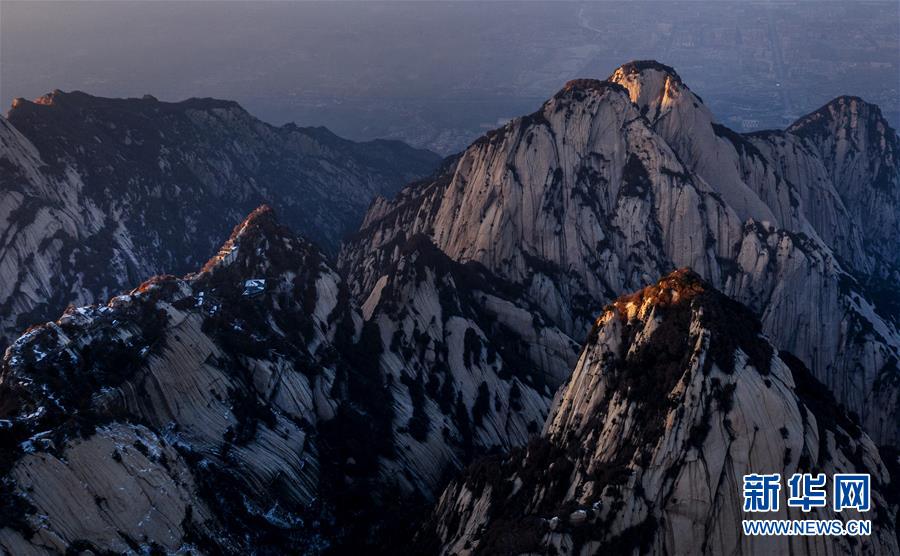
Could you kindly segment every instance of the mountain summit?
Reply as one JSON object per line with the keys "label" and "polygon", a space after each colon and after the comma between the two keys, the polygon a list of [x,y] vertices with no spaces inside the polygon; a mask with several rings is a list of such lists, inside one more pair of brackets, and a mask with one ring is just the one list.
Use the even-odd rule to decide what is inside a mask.
{"label": "mountain summit", "polygon": [[[318,250],[277,223],[268,208],[261,208],[239,225],[224,248],[198,273],[187,277],[157,276],[102,306],[71,307],[57,321],[34,327],[7,350],[0,374],[0,429],[2,489],[0,546],[14,554],[38,551],[155,551],[176,552],[190,546],[204,553],[242,553],[262,547],[279,551],[301,547],[311,550],[336,534],[328,526],[313,527],[313,520],[328,520],[334,506],[315,503],[335,478],[320,471],[334,464],[333,438],[315,433],[320,420],[335,420],[339,405],[350,398],[365,412],[369,402],[341,394],[341,386],[352,373],[350,348],[336,352],[336,346],[351,346],[360,326],[337,277]],[[341,442],[353,442],[363,429],[343,433]]]}
{"label": "mountain summit", "polygon": [[235,102],[215,99],[194,99],[170,104],[153,99],[108,99],[77,92],[56,91],[32,102],[20,99],[0,122],[0,287],[0,348],[31,324],[56,317],[69,303],[79,305],[107,299],[154,274],[195,271],[233,226],[258,205],[267,202],[282,211],[286,225],[333,252],[343,234],[355,228],[374,195],[392,195],[408,180],[429,174],[439,161],[438,156],[391,141],[356,143],[339,138],[323,128],[275,127],[255,119]]}
{"label": "mountain summit", "polygon": [[[318,201],[349,198],[360,187],[375,194],[379,153],[365,154],[320,129],[274,128],[255,122],[234,104],[203,100],[169,104],[151,98],[110,101],[57,92],[0,123],[5,189],[0,189],[0,295],[7,331],[67,300],[75,301],[57,319],[31,327],[6,350],[0,369],[0,547],[8,552],[391,553],[795,553],[895,554],[900,339],[895,287],[898,170],[895,135],[873,107],[848,96],[782,130],[743,135],[723,127],[671,67],[646,61],[625,64],[607,79],[573,79],[536,111],[493,130],[391,199],[378,196],[333,265],[326,253],[279,222],[268,200],[284,220],[327,231],[342,220]],[[865,538],[750,538],[740,535],[740,476],[747,473],[807,472],[867,472],[873,477],[873,535]],[[86,305],[73,292],[94,299],[132,278],[137,287],[102,304]],[[823,520],[856,517],[824,508],[812,513]],[[802,517],[783,503],[780,518]],[[865,222],[867,209],[884,227]],[[34,140],[9,123],[16,118]]]}
{"label": "mountain summit", "polygon": [[[699,275],[761,316],[763,329],[779,349],[795,353],[849,410],[856,413],[879,444],[900,440],[897,387],[900,355],[899,314],[888,284],[899,274],[893,258],[900,248],[892,232],[899,223],[900,162],[893,153],[896,136],[874,107],[856,101],[856,112],[869,118],[848,125],[867,129],[864,141],[835,138],[845,163],[836,167],[824,140],[805,132],[807,116],[787,130],[741,135],[715,122],[711,112],[670,67],[644,60],[623,65],[606,80],[579,80],[569,83],[533,114],[515,119],[475,142],[438,178],[409,186],[393,202],[376,200],[359,233],[342,249],[339,264],[356,296],[364,300],[390,264],[398,238],[422,232],[453,260],[478,262],[498,276],[514,284],[564,332],[579,340],[589,331],[595,313],[608,302],[680,267],[692,267]],[[868,222],[867,212],[881,223],[876,227]]]}
{"label": "mountain summit", "polygon": [[202,269],[183,278],[158,275],[103,305],[71,307],[55,321],[33,327],[7,349],[0,371],[0,546],[12,554],[50,551],[197,551],[204,553],[359,551],[374,544],[386,551],[410,537],[417,522],[405,517],[409,509],[434,500],[452,476],[476,457],[521,445],[542,428],[556,384],[567,374],[569,354],[578,347],[537,312],[525,310],[516,290],[478,265],[453,262],[421,235],[403,244],[395,269],[361,308],[352,301],[346,285],[317,248],[279,223],[270,207],[254,209]]}
{"label": "mountain summit", "polygon": [[[676,271],[654,285],[614,301],[598,319],[572,375],[557,400],[542,437],[515,451],[477,464],[444,492],[432,520],[418,539],[424,552],[444,554],[631,554],[820,554],[839,549],[849,554],[893,554],[899,549],[893,527],[897,509],[891,478],[871,440],[827,396],[801,363],[788,354],[779,355],[759,333],[760,325],[746,308],[721,294],[690,271]],[[873,504],[882,508],[873,525],[873,535],[853,542],[845,538],[755,537],[741,534],[742,504],[742,476],[751,473],[777,473],[814,472],[868,472],[873,479]],[[782,492],[779,512],[765,515],[767,519],[861,519],[860,513],[834,513],[830,507],[807,513],[788,507]]]}

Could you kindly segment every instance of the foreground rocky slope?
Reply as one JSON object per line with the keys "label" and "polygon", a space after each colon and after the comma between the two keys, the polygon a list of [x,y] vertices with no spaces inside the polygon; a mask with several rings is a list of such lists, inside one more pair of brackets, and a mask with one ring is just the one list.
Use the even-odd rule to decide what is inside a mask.
{"label": "foreground rocky slope", "polygon": [[[616,299],[599,317],[570,380],[559,395],[542,437],[511,453],[477,464],[443,493],[430,524],[418,538],[422,552],[448,554],[639,554],[897,554],[895,485],[870,438],[841,410],[800,361],[785,352],[780,354],[760,335],[761,325],[747,309],[718,292],[690,271],[679,271],[634,294]],[[872,537],[755,537],[741,535],[742,475],[755,472],[789,475],[795,472],[864,472],[873,475],[873,512],[864,516],[848,509],[837,515],[828,506],[806,513],[786,506],[786,488],[781,493],[780,512],[763,516],[772,519],[873,519]]]}
{"label": "foreground rocky slope", "polygon": [[328,526],[312,524],[323,517],[310,505],[320,495],[322,444],[314,433],[319,420],[336,418],[336,392],[346,383],[349,363],[334,354],[334,344],[351,343],[360,326],[346,303],[339,303],[339,279],[314,248],[276,225],[267,211],[258,211],[236,231],[232,239],[200,273],[186,279],[158,276],[126,295],[113,298],[108,305],[72,309],[56,322],[32,329],[7,350],[0,382],[4,527],[0,532],[0,546],[12,554],[28,554],[89,548],[119,552],[161,549],[170,553],[192,545],[205,550],[241,551],[253,545],[274,550],[292,543],[312,548]]}
{"label": "foreground rocky slope", "polygon": [[410,179],[429,174],[440,159],[431,153],[388,141],[355,143],[338,138],[323,128],[273,127],[255,119],[234,102],[203,98],[172,104],[151,99],[108,99],[57,91],[32,102],[19,99],[0,124],[0,348],[31,324],[55,317],[70,303],[78,305],[104,300],[151,275],[165,272],[184,273],[199,267],[235,224],[263,201],[283,210],[286,224],[329,250],[334,250],[344,233],[356,227],[368,203],[376,195],[391,195]]}
{"label": "foreground rocky slope", "polygon": [[510,450],[538,432],[550,409],[549,372],[559,373],[575,346],[543,317],[515,305],[516,292],[477,264],[455,264],[421,236],[406,245],[393,273],[360,311],[350,299],[349,290],[318,250],[277,223],[270,208],[263,207],[238,226],[225,246],[198,273],[182,278],[159,276],[101,306],[70,308],[59,320],[33,328],[7,350],[0,376],[0,547],[16,555],[85,550],[128,552],[195,550],[215,554],[351,551],[375,545],[387,549],[409,539],[418,508],[428,506],[452,476],[479,455]]}
{"label": "foreground rocky slope", "polygon": [[[892,286],[900,276],[897,269],[900,174],[896,133],[886,124],[877,108],[858,99],[840,98],[785,131],[743,136],[715,123],[709,111],[670,68],[651,61],[624,65],[605,81],[585,79],[571,82],[533,114],[517,119],[477,141],[436,178],[408,186],[394,201],[377,200],[372,206],[359,233],[342,249],[340,264],[357,299],[365,299],[396,258],[399,244],[413,234],[425,234],[454,261],[476,261],[517,287],[563,331],[579,341],[588,330],[594,313],[606,302],[680,267],[691,267],[717,287],[761,315],[764,330],[779,348],[795,353],[849,410],[856,413],[879,444],[900,441],[898,304]],[[871,210],[879,225],[866,220]]]}

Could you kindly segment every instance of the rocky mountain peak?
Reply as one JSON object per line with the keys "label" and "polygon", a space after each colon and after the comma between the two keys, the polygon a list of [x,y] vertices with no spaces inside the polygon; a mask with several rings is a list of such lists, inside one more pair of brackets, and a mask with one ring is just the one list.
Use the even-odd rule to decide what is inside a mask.
{"label": "rocky mountain peak", "polygon": [[690,91],[673,68],[652,60],[642,60],[627,63],[620,67],[607,79],[624,87],[628,92],[631,99],[648,118],[651,122],[656,120],[671,110],[683,105],[689,108],[701,109],[708,114],[700,98]]}
{"label": "rocky mountain peak", "polygon": [[619,67],[614,74],[633,75],[645,74],[651,72],[657,72],[662,73],[680,83],[681,79],[674,68],[655,60],[635,60],[626,63]]}
{"label": "rocky mountain peak", "polygon": [[[757,318],[746,307],[724,295],[690,269],[685,268],[674,271],[657,282],[631,294],[619,297],[604,310],[588,338],[584,353],[608,353],[610,358],[619,360],[614,364],[602,364],[606,376],[601,385],[607,390],[602,397],[607,400],[613,392],[635,403],[653,406],[666,397],[690,366],[699,365],[706,376],[715,371],[731,376],[739,367],[753,368],[761,375],[770,375],[774,350],[761,334],[762,328]],[[576,396],[596,397],[596,393],[574,388],[571,382],[567,389]],[[556,424],[565,423],[566,404],[564,401],[557,415]]]}
{"label": "rocky mountain peak", "polygon": [[201,272],[207,272],[218,266],[229,266],[239,258],[244,259],[255,253],[263,256],[263,251],[285,242],[293,241],[297,239],[289,229],[279,223],[272,208],[264,204],[252,211],[247,218],[235,227],[227,241],[223,244],[218,253],[203,266]]}
{"label": "rocky mountain peak", "polygon": [[870,103],[857,96],[843,95],[833,99],[817,110],[801,118],[789,127],[787,131],[806,137],[825,134],[836,134],[842,129],[848,131],[860,129],[860,120],[879,127],[884,127],[886,131],[891,129],[878,106]]}
{"label": "rocky mountain peak", "polygon": [[[768,553],[821,554],[827,550],[804,539],[749,537],[740,535],[741,509],[741,476],[753,472],[789,474],[796,472],[864,472],[872,474],[873,503],[881,507],[872,535],[857,542],[837,539],[841,553],[896,553],[898,540],[890,529],[897,511],[889,475],[873,443],[834,401],[820,394],[823,388],[794,357],[767,349],[765,359],[746,352],[769,344],[755,332],[760,327],[754,317],[689,271],[681,270],[611,305],[598,322],[567,385],[560,391],[542,437],[532,440],[528,446],[472,466],[463,478],[450,484],[439,501],[432,520],[419,537],[423,547],[440,554],[636,554],[753,554]],[[778,519],[804,519],[804,514],[786,505],[782,497]],[[824,507],[814,515],[819,519],[847,519],[861,514],[836,513]],[[721,343],[742,326],[751,331],[740,345]],[[715,329],[730,322],[730,331]]]}
{"label": "rocky mountain peak", "polygon": [[589,336],[579,365],[599,365],[603,370],[603,379],[593,384],[596,388],[577,384],[580,379],[576,371],[567,387],[555,417],[547,424],[554,437],[567,437],[593,421],[585,409],[601,400],[604,416],[615,403],[633,403],[639,425],[633,432],[646,436],[653,441],[670,406],[660,402],[672,396],[679,382],[690,378],[691,368],[698,367],[705,376],[717,373],[732,375],[741,369],[751,369],[764,376],[771,374],[774,350],[761,333],[761,326],[756,317],[745,307],[719,292],[690,269],[680,269],[662,278],[655,284],[619,298],[606,308]]}
{"label": "rocky mountain peak", "polygon": [[[847,155],[853,152],[859,152],[868,157],[879,157],[878,163],[884,165],[885,171],[879,174],[875,186],[890,189],[891,184],[890,180],[896,176],[889,176],[887,171],[892,165],[895,169],[900,155],[900,141],[897,134],[884,117],[879,107],[855,96],[839,96],[815,111],[801,118],[789,127],[787,131],[810,141],[821,149],[829,149],[822,153],[837,158],[838,163],[842,162]],[[870,166],[877,161],[871,160]]]}
{"label": "rocky mountain peak", "polygon": [[613,307],[622,314],[633,314],[632,307],[639,307],[638,314],[643,314],[655,307],[664,307],[683,304],[689,304],[692,299],[702,294],[707,294],[711,288],[697,273],[687,267],[675,271],[661,279],[657,284],[649,286],[634,293],[621,296],[612,303]]}
{"label": "rocky mountain peak", "polygon": [[625,91],[624,87],[612,81],[587,78],[569,80],[555,96],[555,98],[559,98],[577,91],[594,91],[603,92],[609,89]]}
{"label": "rocky mountain peak", "polygon": [[[453,167],[434,179],[412,185],[393,201],[378,201],[366,218],[363,230],[345,247],[340,264],[355,279],[350,287],[361,304],[370,294],[380,277],[389,273],[397,245],[416,232],[428,235],[439,249],[456,261],[482,263],[493,274],[515,285],[571,338],[584,339],[600,309],[625,292],[634,291],[680,267],[689,267],[716,287],[761,315],[764,330],[780,349],[795,353],[829,386],[853,383],[853,388],[840,387],[839,400],[860,416],[880,442],[896,434],[894,408],[898,405],[890,393],[878,405],[865,402],[877,379],[879,384],[892,383],[897,332],[881,320],[890,317],[890,279],[875,284],[872,292],[848,292],[847,272],[867,273],[880,259],[889,263],[899,261],[900,225],[895,207],[900,206],[897,157],[863,146],[893,143],[875,127],[860,127],[852,139],[824,132],[821,140],[808,140],[790,131],[745,135],[717,123],[705,105],[672,69],[656,62],[634,62],[617,69],[607,82],[593,79],[571,81],[538,111],[488,133],[463,153]],[[699,296],[707,320],[728,303],[712,294]],[[804,322],[822,321],[815,308],[827,305],[829,315],[827,327],[805,327]],[[852,327],[849,337],[839,322],[872,322],[872,328]],[[735,329],[749,355],[754,339]],[[728,327],[728,318],[708,323],[711,328]],[[868,139],[869,131],[875,128],[878,141]]]}
{"label": "rocky mountain peak", "polygon": [[[589,338],[589,343],[597,340],[597,329],[613,319],[625,320],[629,329],[645,325],[654,320],[661,324],[655,331],[662,331],[666,328],[663,324],[673,327],[668,334],[662,333],[646,338],[654,355],[667,351],[672,354],[672,339],[676,337],[686,341],[681,347],[682,352],[692,348],[689,338],[698,328],[703,330],[708,339],[710,355],[706,364],[708,368],[714,363],[727,372],[733,371],[735,350],[740,348],[757,370],[765,374],[769,372],[772,349],[760,335],[762,328],[755,316],[744,306],[732,300],[714,288],[693,271],[685,267],[662,278],[658,282],[632,294],[619,297],[603,313]],[[643,373],[644,361],[635,370]]]}
{"label": "rocky mountain peak", "polygon": [[180,276],[200,269],[236,224],[263,202],[274,206],[287,227],[331,251],[347,231],[355,229],[370,200],[377,195],[390,196],[410,180],[430,173],[440,157],[396,142],[352,143],[321,128],[275,127],[254,118],[233,101],[194,98],[181,102],[162,102],[150,96],[126,99],[101,98],[79,92],[53,91],[37,103],[20,99],[0,123],[0,234],[0,350],[30,324],[55,319],[68,304],[85,305],[108,299],[150,276],[164,273]]}
{"label": "rocky mountain peak", "polygon": [[188,275],[190,279],[208,285],[217,291],[228,292],[245,297],[254,297],[274,287],[297,292],[309,286],[308,282],[315,282],[322,272],[331,274],[324,256],[313,244],[298,236],[278,221],[272,208],[267,205],[262,205],[256,209],[241,223],[235,227],[231,235],[216,254],[203,266],[199,273]]}
{"label": "rocky mountain peak", "polygon": [[[187,542],[203,553],[249,553],[247,546],[267,545],[277,554],[315,543],[328,524],[305,527],[326,512],[316,504],[321,483],[327,480],[319,462],[328,451],[314,432],[319,421],[335,418],[343,379],[352,370],[335,346],[349,346],[355,334],[355,316],[337,274],[328,268],[321,253],[278,223],[271,208],[262,205],[237,227],[226,245],[201,272],[183,279],[159,275],[104,305],[70,308],[57,321],[34,327],[10,347],[0,365],[0,517],[0,552],[28,553],[31,540],[63,552],[86,538],[115,552],[127,552],[137,538],[160,543],[162,552],[174,553]],[[48,496],[78,501],[76,514],[47,510]],[[102,538],[89,529],[94,526],[121,531],[119,538]],[[56,525],[76,522],[75,533],[55,534]],[[341,442],[357,428],[349,428],[328,446]],[[43,513],[52,523],[45,527],[33,520]],[[146,490],[140,477],[149,477],[152,493]],[[35,480],[27,494],[17,486]]]}
{"label": "rocky mountain peak", "polygon": [[877,254],[877,258],[895,269],[875,271],[884,275],[895,271],[900,262],[897,246],[900,241],[900,221],[897,217],[897,208],[900,204],[900,138],[886,120],[878,107],[854,96],[841,96],[800,119],[787,129],[788,133],[801,138],[804,144],[819,155],[830,179],[847,208],[857,218],[870,252]]}

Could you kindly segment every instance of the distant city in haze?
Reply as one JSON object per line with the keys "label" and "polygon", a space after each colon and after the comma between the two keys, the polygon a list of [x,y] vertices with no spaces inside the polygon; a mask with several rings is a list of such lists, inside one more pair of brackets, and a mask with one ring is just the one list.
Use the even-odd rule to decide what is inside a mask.
{"label": "distant city in haze", "polygon": [[321,125],[351,139],[394,138],[444,154],[461,150],[473,139],[510,118],[533,111],[568,80],[577,77],[604,78],[627,60],[652,58],[674,67],[693,90],[703,97],[720,122],[740,131],[782,127],[840,94],[856,95],[877,104],[896,128],[900,120],[900,2],[604,2],[585,4],[561,2],[445,3],[441,2],[367,3],[227,2],[24,2],[0,1],[0,100],[7,108],[15,97],[34,98],[54,89],[81,90],[95,95],[137,97],[147,94],[171,101],[192,97],[235,99],[253,114],[275,124]]}

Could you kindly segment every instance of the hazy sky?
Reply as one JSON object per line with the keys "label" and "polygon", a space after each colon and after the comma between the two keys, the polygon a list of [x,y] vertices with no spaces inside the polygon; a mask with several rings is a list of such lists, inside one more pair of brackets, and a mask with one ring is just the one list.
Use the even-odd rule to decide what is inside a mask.
{"label": "hazy sky", "polygon": [[799,3],[693,2],[573,4],[564,2],[490,3],[408,2],[404,3],[164,1],[26,2],[0,0],[0,102],[7,107],[16,96],[32,98],[54,89],[78,89],[103,96],[140,96],[148,92],[166,101],[207,95],[238,100],[254,114],[276,123],[323,124],[351,137],[393,136],[444,151],[452,150],[501,120],[533,110],[569,78],[606,76],[617,66],[631,59],[651,57],[672,65],[724,120],[735,126],[780,125],[839,94],[857,94],[878,103],[897,122],[900,75],[900,2],[862,3]]}

